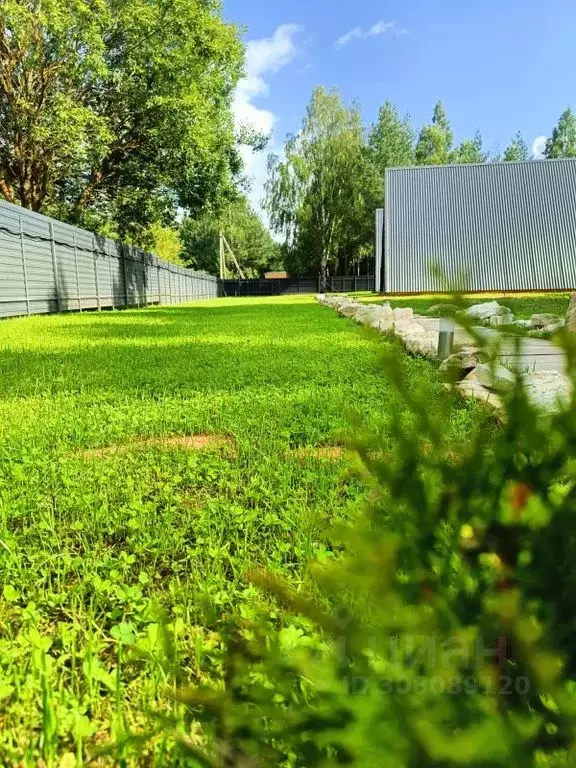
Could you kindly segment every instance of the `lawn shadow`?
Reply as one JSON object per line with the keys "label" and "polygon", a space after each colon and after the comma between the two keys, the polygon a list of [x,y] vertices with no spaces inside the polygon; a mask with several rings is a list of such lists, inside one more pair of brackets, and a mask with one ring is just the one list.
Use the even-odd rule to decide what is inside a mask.
{"label": "lawn shadow", "polygon": [[[270,313],[256,307],[212,308],[196,313],[181,308],[135,315],[142,322],[126,322],[130,317],[123,314],[112,318],[108,315],[67,318],[50,329],[49,343],[53,348],[7,348],[0,352],[0,397],[41,396],[72,393],[117,395],[121,398],[138,393],[151,397],[170,395],[188,396],[202,392],[235,392],[244,389],[290,388],[318,379],[318,371],[322,371],[320,386],[353,385],[352,373],[358,366],[358,346],[365,343],[361,329],[332,313],[318,314],[319,308],[312,305],[303,312],[286,311],[269,323]],[[367,356],[366,370],[376,371],[375,352]],[[221,314],[231,315],[229,329]],[[201,317],[202,322],[186,321],[190,316]]]}

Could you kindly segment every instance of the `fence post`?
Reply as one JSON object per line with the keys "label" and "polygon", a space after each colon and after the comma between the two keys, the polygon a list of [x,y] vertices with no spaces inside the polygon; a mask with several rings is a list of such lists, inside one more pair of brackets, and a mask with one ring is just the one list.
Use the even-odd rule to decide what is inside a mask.
{"label": "fence post", "polygon": [[144,296],[144,306],[147,307],[148,305],[148,266],[147,255],[145,252],[141,252],[141,255],[143,267],[143,274]]}
{"label": "fence post", "polygon": [[161,281],[160,277],[161,271],[160,264],[158,264],[157,267],[157,273],[158,295],[158,305],[162,305],[162,298]]}
{"label": "fence post", "polygon": [[[136,300],[136,304],[137,308],[140,308],[140,293],[138,284],[138,280],[136,280],[136,294],[135,292]],[[138,260],[133,258],[133,249],[131,246],[130,251],[130,257],[134,264],[134,271],[137,272],[137,268]]]}
{"label": "fence post", "polygon": [[99,282],[98,269],[97,258],[98,260],[98,255],[95,238],[93,236],[93,261],[94,265],[95,285],[96,289],[97,309],[99,311],[101,311],[101,303]]}
{"label": "fence post", "polygon": [[24,292],[27,311],[27,314],[30,315],[30,303],[28,287],[27,272],[25,249],[24,234],[23,227],[22,216],[19,216],[20,234],[21,255],[23,272],[24,286]]}
{"label": "fence post", "polygon": [[122,272],[124,280],[124,287],[125,305],[126,309],[129,305],[128,284],[127,272],[126,255],[127,245],[121,243],[121,249]]}
{"label": "fence post", "polygon": [[109,275],[109,280],[111,295],[111,306],[114,311],[115,309],[115,295],[113,275],[112,268],[112,255],[108,252]]}
{"label": "fence post", "polygon": [[77,287],[77,291],[78,311],[82,313],[82,306],[80,292],[79,272],[78,267],[77,249],[76,242],[76,237],[74,232],[73,237],[73,249],[75,269],[76,281]]}
{"label": "fence post", "polygon": [[58,312],[62,312],[61,299],[61,291],[58,272],[53,226],[52,221],[49,224],[50,241],[52,261],[54,280],[54,284],[56,292],[57,308]]}

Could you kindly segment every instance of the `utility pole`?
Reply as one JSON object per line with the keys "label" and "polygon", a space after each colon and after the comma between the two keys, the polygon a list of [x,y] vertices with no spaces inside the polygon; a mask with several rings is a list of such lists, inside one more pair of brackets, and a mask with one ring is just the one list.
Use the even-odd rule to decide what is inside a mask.
{"label": "utility pole", "polygon": [[221,243],[225,246],[233,261],[236,268],[241,279],[246,279],[244,274],[237,260],[235,255],[226,238],[222,232],[221,237]]}
{"label": "utility pole", "polygon": [[227,274],[225,257],[224,242],[224,237],[223,232],[220,232],[219,239],[219,259],[220,277],[222,280],[227,279]]}

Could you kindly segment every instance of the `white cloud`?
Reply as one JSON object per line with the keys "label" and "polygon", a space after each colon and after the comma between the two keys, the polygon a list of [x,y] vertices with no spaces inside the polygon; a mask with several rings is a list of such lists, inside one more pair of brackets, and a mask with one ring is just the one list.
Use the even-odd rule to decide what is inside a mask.
{"label": "white cloud", "polygon": [[355,39],[360,39],[366,36],[365,32],[361,27],[356,27],[344,35],[339,38],[336,42],[336,47],[341,48],[345,46]]}
{"label": "white cloud", "polygon": [[337,49],[341,49],[354,40],[359,39],[363,39],[389,34],[396,36],[403,36],[408,34],[408,30],[398,26],[397,22],[393,21],[381,21],[377,22],[370,27],[365,29],[361,27],[357,27],[351,30],[342,36],[336,41],[335,45]]}
{"label": "white cloud", "polygon": [[378,36],[394,30],[396,27],[396,23],[392,21],[390,22],[379,21],[370,28],[367,33],[367,36]]}
{"label": "white cloud", "polygon": [[298,26],[291,24],[286,24],[278,27],[271,37],[248,41],[246,48],[245,76],[238,84],[233,105],[233,113],[237,128],[248,127],[271,137],[266,151],[254,153],[249,146],[241,146],[240,151],[245,167],[245,172],[251,183],[250,200],[253,206],[258,212],[262,213],[261,202],[264,196],[264,186],[267,175],[267,156],[269,152],[278,152],[279,148],[274,137],[274,130],[277,120],[276,114],[254,104],[254,100],[269,95],[270,87],[267,81],[267,76],[276,73],[291,63],[298,53],[295,37],[300,30]]}
{"label": "white cloud", "polygon": [[535,138],[532,145],[532,152],[534,159],[541,160],[539,159],[544,159],[547,140],[547,136],[540,136]]}

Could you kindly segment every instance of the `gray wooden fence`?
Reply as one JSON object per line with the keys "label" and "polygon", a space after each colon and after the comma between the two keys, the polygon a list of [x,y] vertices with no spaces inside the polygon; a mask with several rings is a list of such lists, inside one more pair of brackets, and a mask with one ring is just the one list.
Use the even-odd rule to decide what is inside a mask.
{"label": "gray wooden fence", "polygon": [[217,278],[175,266],[139,249],[119,243],[0,200],[0,317],[77,310],[116,308],[157,304],[174,304],[218,296],[219,282]]}

